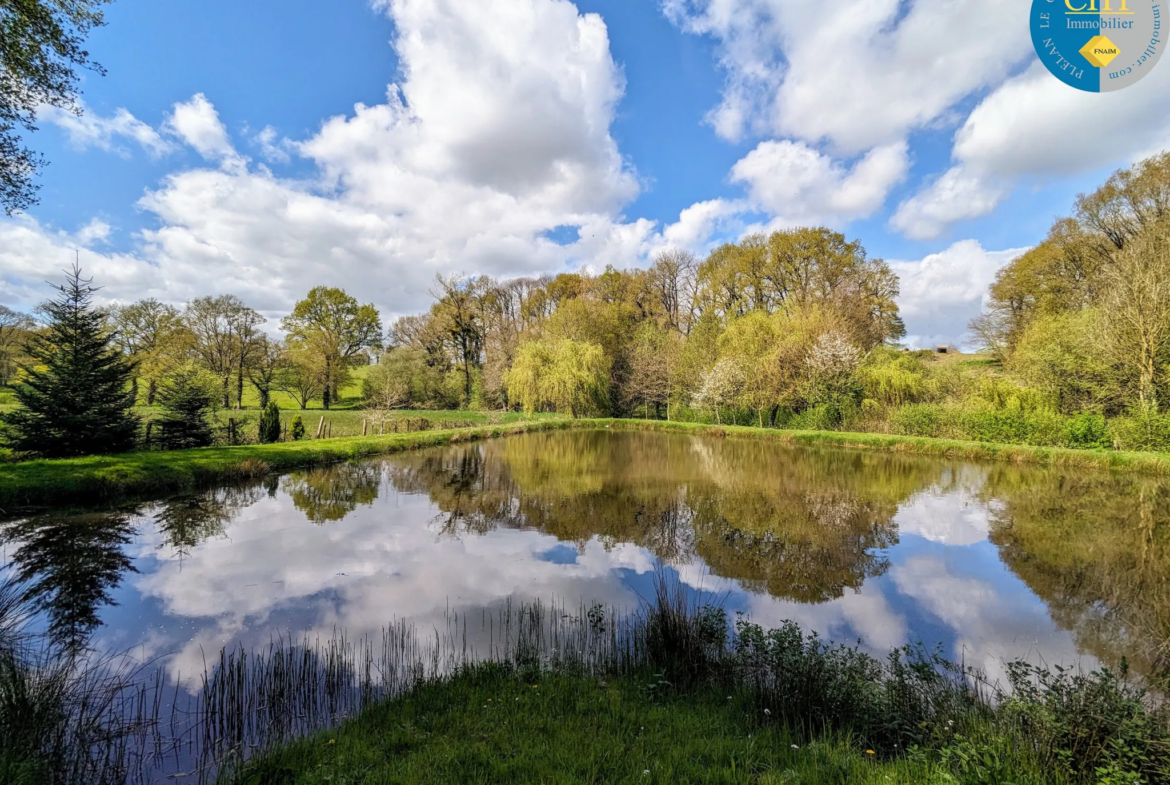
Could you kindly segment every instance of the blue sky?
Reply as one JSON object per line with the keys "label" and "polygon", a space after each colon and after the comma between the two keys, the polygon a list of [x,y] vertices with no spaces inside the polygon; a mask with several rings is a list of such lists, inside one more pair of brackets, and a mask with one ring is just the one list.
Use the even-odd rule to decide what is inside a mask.
{"label": "blue sky", "polygon": [[153,296],[180,303],[194,296],[232,290],[276,318],[313,284],[339,284],[378,305],[387,317],[423,308],[435,272],[529,275],[575,268],[644,265],[667,246],[702,252],[745,232],[823,223],[862,240],[871,254],[894,261],[903,281],[902,306],[914,341],[959,341],[997,267],[1042,238],[1052,220],[1114,170],[1170,144],[1169,66],[1129,90],[1107,95],[1078,94],[1039,68],[1028,37],[1026,0],[923,2],[919,0],[835,0],[813,5],[776,0],[530,0],[337,0],[333,3],[116,0],[88,47],[109,73],[85,77],[82,119],[47,113],[32,141],[52,162],[42,177],[41,203],[24,216],[0,220],[0,301],[25,309],[44,296],[43,280],[80,250],[112,300]]}

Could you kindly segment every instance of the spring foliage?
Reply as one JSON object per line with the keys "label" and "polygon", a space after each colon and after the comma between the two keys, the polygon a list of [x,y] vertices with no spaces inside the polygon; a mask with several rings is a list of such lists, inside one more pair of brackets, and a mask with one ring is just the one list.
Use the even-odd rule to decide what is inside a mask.
{"label": "spring foliage", "polygon": [[508,378],[509,395],[529,413],[550,408],[556,411],[570,413],[574,418],[604,410],[607,403],[607,392],[610,363],[600,345],[565,339],[548,342],[542,340],[522,345]]}

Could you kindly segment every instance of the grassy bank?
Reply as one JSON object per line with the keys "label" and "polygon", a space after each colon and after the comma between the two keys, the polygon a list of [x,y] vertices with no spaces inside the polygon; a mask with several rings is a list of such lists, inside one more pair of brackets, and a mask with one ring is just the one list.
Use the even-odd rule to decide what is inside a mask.
{"label": "grassy bank", "polygon": [[[276,639],[259,650],[234,649],[208,659],[199,692],[186,701],[165,680],[140,671],[134,684],[86,675],[88,659],[27,657],[30,648],[7,645],[13,634],[0,613],[0,781],[26,785],[60,785],[166,781],[193,766],[223,785],[314,785],[328,783],[807,783],[927,783],[935,785],[1134,785],[1170,782],[1170,708],[1132,683],[1110,672],[1083,673],[1009,664],[1010,691],[913,646],[875,658],[857,647],[832,645],[788,622],[769,630],[713,606],[665,572],[658,572],[654,596],[633,612],[603,607],[510,603],[418,629],[394,623],[372,638]],[[160,705],[159,696],[173,693],[178,703]]]}
{"label": "grassy bank", "polygon": [[507,667],[473,667],[450,681],[427,684],[407,696],[372,708],[338,729],[294,743],[254,763],[233,781],[239,785],[307,785],[321,783],[716,783],[873,783],[877,785],[948,782],[939,766],[930,760],[879,760],[849,738],[829,736],[809,744],[782,725],[771,723],[745,695],[707,687],[692,692],[656,694],[654,674],[606,679],[559,674],[523,674]]}
{"label": "grassy bank", "polygon": [[965,460],[995,461],[1090,470],[1119,470],[1170,475],[1170,455],[1010,445],[891,435],[826,431],[795,431],[646,420],[591,419],[577,421],[547,418],[487,426],[364,437],[341,438],[168,452],[134,452],[119,455],[0,464],[0,509],[112,499],[117,497],[177,491],[229,480],[316,466],[464,440],[476,440],[540,430],[564,428],[606,428],[692,434],[720,438],[769,439],[785,444],[898,452]]}
{"label": "grassy bank", "polygon": [[57,460],[34,460],[0,465],[0,508],[111,500],[119,497],[179,491],[238,478],[252,478],[270,473],[324,465],[371,456],[460,441],[489,438],[535,430],[565,427],[565,420],[547,420],[461,429],[407,433],[384,436],[341,438],[163,452],[134,452],[116,455]]}
{"label": "grassy bank", "polygon": [[1170,454],[1162,453],[1072,449],[883,434],[809,430],[793,430],[646,420],[594,420],[578,422],[623,429],[650,429],[666,432],[678,432],[744,438],[771,439],[794,445],[855,448],[981,461],[994,461],[1085,469],[1129,470],[1155,474],[1170,474]]}
{"label": "grassy bank", "polygon": [[[462,666],[453,676],[424,679],[400,696],[371,704],[342,725],[280,745],[259,745],[266,752],[237,768],[232,785],[315,785],[327,783],[804,783],[808,785],[911,783],[954,785],[1093,783],[1161,783],[1170,778],[1170,714],[1135,687],[1107,672],[1080,674],[1011,665],[1011,692],[972,688],[981,678],[911,647],[877,660],[856,648],[829,645],[790,622],[769,631],[741,618],[730,631],[723,611],[689,597],[680,584],[659,575],[655,600],[624,626],[601,657],[589,654],[614,631],[604,616],[591,611],[576,618],[559,610],[529,622],[499,661]],[[566,631],[568,646],[539,632]],[[521,611],[521,628],[534,615]]]}

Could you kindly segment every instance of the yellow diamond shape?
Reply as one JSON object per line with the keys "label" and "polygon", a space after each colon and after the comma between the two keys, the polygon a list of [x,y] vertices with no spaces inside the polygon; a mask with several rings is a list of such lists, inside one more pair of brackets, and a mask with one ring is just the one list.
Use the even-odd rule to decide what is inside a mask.
{"label": "yellow diamond shape", "polygon": [[1104,35],[1099,35],[1089,40],[1080,52],[1093,66],[1100,68],[1107,66],[1120,52],[1117,46]]}

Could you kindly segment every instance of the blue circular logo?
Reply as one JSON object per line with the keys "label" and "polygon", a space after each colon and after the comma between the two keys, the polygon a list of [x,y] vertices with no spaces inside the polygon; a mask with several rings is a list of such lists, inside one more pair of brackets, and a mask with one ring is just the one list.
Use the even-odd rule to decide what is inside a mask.
{"label": "blue circular logo", "polygon": [[1163,22],[1168,0],[1033,0],[1030,24],[1033,42],[1040,59],[1052,74],[1068,85],[1087,92],[1111,92],[1130,86],[1148,74],[1157,62],[1165,45],[1166,36]]}

